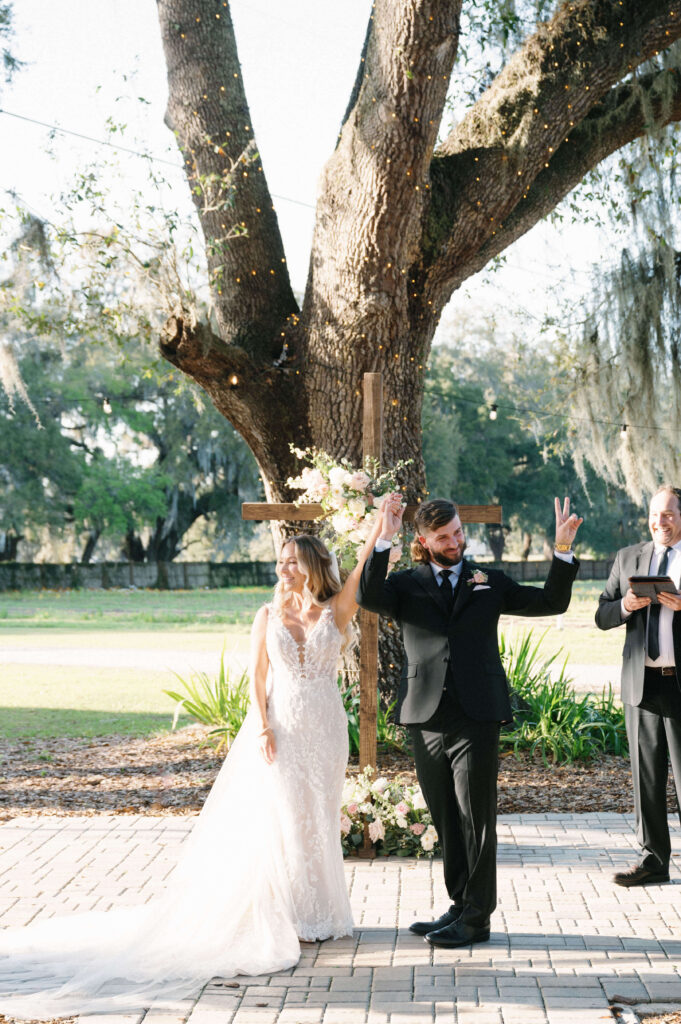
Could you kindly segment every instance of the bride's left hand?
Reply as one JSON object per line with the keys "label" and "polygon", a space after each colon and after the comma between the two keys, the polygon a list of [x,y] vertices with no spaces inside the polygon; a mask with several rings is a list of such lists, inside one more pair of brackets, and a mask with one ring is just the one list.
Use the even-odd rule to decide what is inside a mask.
{"label": "bride's left hand", "polygon": [[260,751],[267,764],[272,764],[276,754],[276,745],[273,732],[271,728],[265,728],[258,738]]}

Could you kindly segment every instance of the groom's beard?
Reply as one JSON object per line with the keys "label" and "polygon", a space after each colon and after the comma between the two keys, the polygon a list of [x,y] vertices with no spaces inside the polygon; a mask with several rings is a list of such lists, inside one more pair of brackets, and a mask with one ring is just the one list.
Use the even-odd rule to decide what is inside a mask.
{"label": "groom's beard", "polygon": [[450,567],[459,564],[463,557],[466,547],[465,541],[459,548],[455,555],[452,549],[447,549],[447,553],[438,549],[432,548],[427,549],[430,555],[432,561],[443,567]]}

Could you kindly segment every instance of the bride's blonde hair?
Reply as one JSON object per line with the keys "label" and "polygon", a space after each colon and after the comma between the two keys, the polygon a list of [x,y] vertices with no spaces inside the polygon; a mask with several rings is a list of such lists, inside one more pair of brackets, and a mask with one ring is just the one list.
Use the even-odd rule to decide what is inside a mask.
{"label": "bride's blonde hair", "polygon": [[[281,548],[288,544],[294,544],[299,571],[305,576],[304,596],[310,603],[324,607],[342,588],[336,560],[319,538],[310,534],[300,534],[285,540]],[[275,588],[273,601],[275,609],[280,610],[292,601],[292,595],[286,593],[279,581]],[[350,623],[345,632],[343,651],[355,641],[355,631]]]}

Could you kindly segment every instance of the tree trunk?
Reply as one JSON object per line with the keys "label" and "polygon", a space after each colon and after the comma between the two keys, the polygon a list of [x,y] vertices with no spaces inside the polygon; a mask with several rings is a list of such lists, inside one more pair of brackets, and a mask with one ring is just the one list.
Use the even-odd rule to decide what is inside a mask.
{"label": "tree trunk", "polygon": [[0,562],[12,562],[17,560],[18,546],[24,535],[17,534],[11,527],[8,531],[0,531]]}
{"label": "tree trunk", "polygon": [[486,531],[487,541],[492,551],[495,562],[503,560],[503,555],[505,548],[505,539],[508,528],[498,524],[486,524]]}
{"label": "tree trunk", "polygon": [[531,552],[532,538],[532,534],[528,531],[522,531],[522,539],[521,558],[523,561],[527,561]]}
{"label": "tree trunk", "polygon": [[98,541],[101,535],[101,530],[97,529],[91,529],[88,534],[86,542],[81,555],[80,562],[81,565],[86,565],[90,564],[92,556]]}

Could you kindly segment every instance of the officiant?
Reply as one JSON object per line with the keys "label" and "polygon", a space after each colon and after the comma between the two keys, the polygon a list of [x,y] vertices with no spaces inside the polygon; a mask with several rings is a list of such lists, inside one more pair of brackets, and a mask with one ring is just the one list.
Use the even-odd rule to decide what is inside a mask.
{"label": "officiant", "polygon": [[637,596],[629,581],[631,576],[652,575],[670,577],[678,592],[681,581],[681,489],[665,484],[653,496],[649,509],[649,524],[652,540],[621,549],[617,554],[596,614],[596,624],[603,630],[624,625],[626,629],[621,678],[621,690],[630,753],[637,838],[641,849],[640,861],[631,868],[614,874],[615,884],[628,887],[669,882],[670,838],[668,825],[666,792],[669,762],[672,767],[678,806],[681,804],[681,594],[658,593],[659,603],[651,603],[651,597]]}

